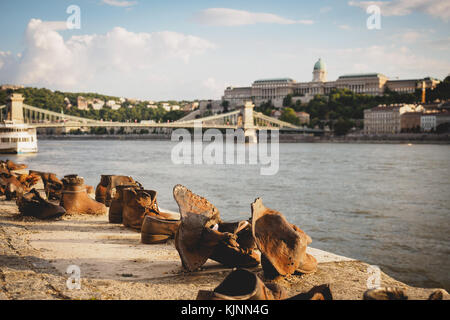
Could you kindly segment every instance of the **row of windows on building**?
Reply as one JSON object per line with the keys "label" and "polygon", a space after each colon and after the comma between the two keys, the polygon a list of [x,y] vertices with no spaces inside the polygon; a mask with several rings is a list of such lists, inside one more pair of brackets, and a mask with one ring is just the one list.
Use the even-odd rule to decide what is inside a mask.
{"label": "row of windows on building", "polygon": [[0,133],[11,132],[26,132],[30,129],[26,129],[12,128],[0,128]]}
{"label": "row of windows on building", "polygon": [[4,143],[9,143],[26,142],[32,142],[34,141],[34,137],[25,137],[15,138],[3,137],[5,138],[1,138],[1,142]]}

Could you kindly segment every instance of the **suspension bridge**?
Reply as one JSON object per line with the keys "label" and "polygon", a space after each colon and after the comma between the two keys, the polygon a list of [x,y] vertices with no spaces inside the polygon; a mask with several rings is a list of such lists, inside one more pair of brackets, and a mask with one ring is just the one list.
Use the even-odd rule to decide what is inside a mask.
{"label": "suspension bridge", "polygon": [[218,129],[243,129],[246,137],[251,142],[257,142],[257,131],[264,130],[280,130],[297,132],[307,134],[321,134],[322,130],[296,126],[290,123],[286,122],[270,117],[259,112],[254,111],[254,104],[250,101],[240,108],[230,112],[208,116],[196,119],[186,120],[181,119],[177,121],[161,123],[151,122],[140,123],[134,122],[120,122],[104,121],[91,119],[69,115],[35,107],[23,103],[24,99],[20,94],[14,94],[9,97],[6,105],[0,106],[0,115],[1,119],[11,120],[21,123],[27,123],[30,127],[39,128],[81,128],[95,127],[118,128],[195,128],[200,126],[207,129],[213,128]]}

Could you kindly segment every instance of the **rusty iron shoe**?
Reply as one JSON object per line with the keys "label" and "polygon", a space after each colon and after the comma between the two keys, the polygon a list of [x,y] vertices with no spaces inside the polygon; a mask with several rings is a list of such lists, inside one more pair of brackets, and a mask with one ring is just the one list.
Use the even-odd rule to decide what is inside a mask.
{"label": "rusty iron shoe", "polygon": [[233,271],[212,291],[200,290],[197,295],[197,300],[280,300],[286,298],[286,292],[282,287],[276,284],[264,284],[262,280],[255,274],[245,269],[238,269]]}
{"label": "rusty iron shoe", "polygon": [[157,206],[156,201],[157,192],[153,190],[149,190],[130,188],[123,188],[123,198],[122,202],[123,206],[122,213],[122,222],[124,226],[134,229],[138,231],[141,231],[142,224],[145,216],[151,212],[155,211]]}
{"label": "rusty iron shoe", "polygon": [[9,160],[7,160],[6,163],[7,168],[11,171],[20,170],[28,168],[29,167],[25,164],[21,164],[15,163],[13,161]]}
{"label": "rusty iron shoe", "polygon": [[408,296],[406,295],[402,289],[395,288],[389,287],[379,287],[381,288],[370,289],[364,292],[363,296],[363,300],[407,300]]}
{"label": "rusty iron shoe", "polygon": [[218,232],[231,235],[227,238],[225,238],[217,244],[213,252],[209,258],[226,266],[233,267],[238,267],[248,268],[257,266],[261,263],[260,254],[256,249],[256,245],[252,236],[251,229],[251,225],[246,221],[239,221],[241,222],[227,223],[222,223],[218,225]]}
{"label": "rusty iron shoe", "polygon": [[16,202],[18,206],[20,213],[24,216],[32,216],[39,219],[52,219],[60,217],[66,213],[66,210],[61,206],[52,203],[44,199],[39,193],[36,189],[32,189],[30,192],[23,195],[18,198]]}
{"label": "rusty iron shoe", "polygon": [[142,187],[139,183],[135,181],[132,177],[128,176],[114,175],[101,175],[100,181],[95,190],[95,200],[99,202],[103,203],[108,207],[109,207],[116,191],[116,187],[120,185],[134,185]]}
{"label": "rusty iron shoe", "polygon": [[317,270],[317,260],[306,252],[307,245],[311,242],[311,238],[297,227],[290,224],[280,212],[267,208],[263,205],[262,201],[259,197],[251,204],[252,214],[252,232],[257,246],[261,253],[261,264],[263,268],[265,277],[270,278],[275,278],[279,276],[286,276],[292,274],[297,271],[305,273],[311,273]]}
{"label": "rusty iron shoe", "polygon": [[180,220],[169,219],[165,219],[160,217],[149,215],[145,215],[141,230],[141,242],[145,244],[150,244],[165,243],[169,239],[173,239],[178,229],[181,222]]}
{"label": "rusty iron shoe", "polygon": [[208,245],[206,241],[202,241],[202,234],[204,230],[208,230],[212,228],[217,224],[221,222],[219,210],[206,199],[193,193],[188,189],[181,185],[176,185],[173,190],[173,196],[178,205],[181,218],[181,223],[175,237],[175,246],[180,256],[183,267],[189,271],[193,271],[202,266],[208,259],[214,250],[214,246],[218,241],[212,245]]}
{"label": "rusty iron shoe", "polygon": [[251,267],[259,264],[259,255],[248,248],[241,248],[237,240],[237,234],[229,232],[231,228],[221,220],[219,210],[205,198],[195,194],[185,187],[181,185],[175,185],[173,192],[174,198],[178,205],[181,216],[181,223],[175,238],[175,246],[180,256],[183,267],[189,271],[194,271],[203,265],[209,258],[230,267]]}
{"label": "rusty iron shoe", "polygon": [[333,297],[330,288],[329,284],[322,284],[324,285],[315,286],[307,292],[298,294],[294,296],[287,299],[288,300],[333,300]]}
{"label": "rusty iron shoe", "polygon": [[116,187],[116,191],[111,202],[111,204],[109,210],[109,222],[112,223],[117,224],[121,224],[122,222],[123,206],[123,190],[126,189],[130,188],[137,189],[142,189],[138,186],[132,185],[120,185]]}
{"label": "rusty iron shoe", "polygon": [[60,205],[64,207],[68,214],[79,214],[98,215],[102,215],[107,213],[107,209],[105,205],[94,200],[87,193],[83,178],[76,175],[67,175],[62,179],[63,185],[62,195]]}
{"label": "rusty iron shoe", "polygon": [[33,170],[29,170],[30,175],[35,175],[40,176],[44,185],[44,189],[48,199],[56,200],[60,200],[62,195],[63,183],[57,178],[56,174],[48,172],[42,172]]}
{"label": "rusty iron shoe", "polygon": [[6,200],[11,200],[16,198],[19,193],[22,194],[28,191],[25,187],[14,174],[3,173],[1,174],[0,175],[0,194],[4,195],[6,196]]}

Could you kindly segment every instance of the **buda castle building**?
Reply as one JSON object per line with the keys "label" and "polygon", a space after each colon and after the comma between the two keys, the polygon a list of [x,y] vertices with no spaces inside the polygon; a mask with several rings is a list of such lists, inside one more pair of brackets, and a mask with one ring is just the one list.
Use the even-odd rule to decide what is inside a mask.
{"label": "buda castle building", "polygon": [[334,89],[348,89],[356,93],[371,95],[382,95],[386,88],[401,93],[413,93],[418,89],[433,88],[441,81],[429,77],[421,79],[397,80],[392,80],[380,73],[352,74],[340,76],[336,81],[327,81],[327,69],[325,64],[320,58],[315,64],[313,70],[313,77],[311,82],[297,82],[290,78],[282,78],[257,80],[249,87],[227,87],[222,98],[229,102],[230,107],[235,107],[244,105],[246,101],[251,100],[257,105],[271,100],[275,107],[282,107],[283,99],[288,95],[293,95],[293,102],[299,100],[303,103],[307,103],[316,95],[327,95]]}

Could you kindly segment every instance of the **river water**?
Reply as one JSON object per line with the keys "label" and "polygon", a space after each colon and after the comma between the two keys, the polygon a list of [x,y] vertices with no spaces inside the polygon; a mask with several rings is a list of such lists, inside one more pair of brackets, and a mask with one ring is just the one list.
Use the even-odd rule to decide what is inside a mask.
{"label": "river water", "polygon": [[262,197],[264,204],[283,213],[289,221],[297,225],[313,238],[311,246],[379,266],[385,272],[397,279],[414,286],[450,288],[450,145],[364,144],[287,143],[279,145],[279,171],[275,176],[260,175],[260,165],[178,165],[171,162],[171,151],[176,142],[143,140],[135,141],[103,140],[73,141],[41,140],[39,144],[39,154],[1,157],[27,163],[31,169],[54,172],[60,176],[75,173],[84,177],[87,185],[97,186],[101,174],[130,175],[143,184],[145,188],[157,190],[159,206],[177,211],[177,206],[172,196],[172,189],[175,184],[182,184],[211,201],[220,211],[222,219],[226,221],[250,218],[250,203],[257,197]]}

